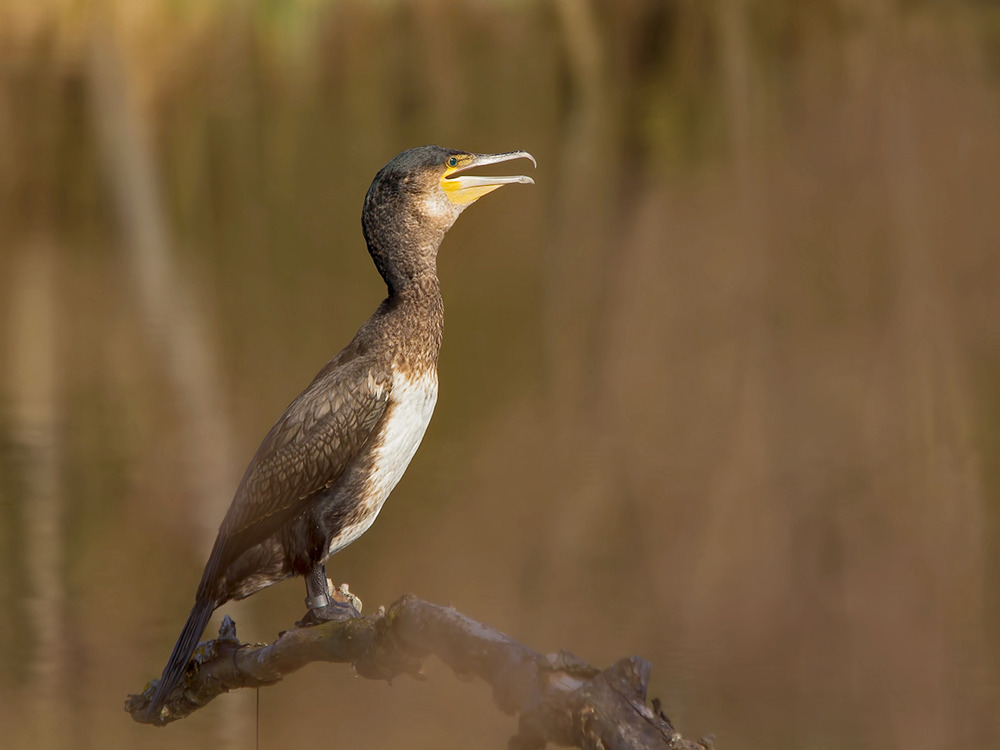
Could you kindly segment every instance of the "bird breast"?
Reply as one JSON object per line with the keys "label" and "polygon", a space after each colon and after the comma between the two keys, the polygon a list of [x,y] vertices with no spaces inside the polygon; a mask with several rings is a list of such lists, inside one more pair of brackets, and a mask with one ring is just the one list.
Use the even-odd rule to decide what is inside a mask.
{"label": "bird breast", "polygon": [[436,370],[432,368],[416,374],[396,372],[393,377],[387,413],[379,433],[374,436],[370,467],[359,500],[359,513],[353,514],[354,520],[332,539],[329,554],[342,549],[357,539],[372,525],[386,499],[404,474],[420,443],[431,418],[437,399],[438,382]]}

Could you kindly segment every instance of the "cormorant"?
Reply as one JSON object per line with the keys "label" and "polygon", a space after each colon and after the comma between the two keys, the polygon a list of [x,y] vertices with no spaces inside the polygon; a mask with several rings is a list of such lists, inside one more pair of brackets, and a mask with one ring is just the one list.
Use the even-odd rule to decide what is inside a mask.
{"label": "cormorant", "polygon": [[521,158],[535,159],[525,151],[480,155],[431,145],[401,152],[376,174],[363,203],[362,226],[368,250],[388,289],[388,295],[347,346],[328,363],[288,407],[263,440],[245,472],[219,530],[188,617],[146,711],[146,721],[163,724],[162,706],[179,681],[214,609],[233,599],[242,599],[274,583],[300,574],[306,581],[307,624],[355,614],[354,608],[331,599],[325,569],[326,558],[353,542],[370,527],[416,451],[430,419],[437,397],[437,362],[442,338],[443,306],[436,266],[437,251],[445,234],[468,204],[508,183],[534,183],[530,176],[482,176],[465,174],[470,169]]}

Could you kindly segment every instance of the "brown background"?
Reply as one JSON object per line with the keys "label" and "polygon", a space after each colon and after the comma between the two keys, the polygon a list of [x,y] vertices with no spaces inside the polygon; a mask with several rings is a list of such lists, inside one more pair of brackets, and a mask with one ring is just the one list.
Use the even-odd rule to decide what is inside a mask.
{"label": "brown background", "polygon": [[[537,156],[536,187],[508,187],[465,213],[439,255],[447,313],[438,410],[418,455],[372,531],[329,566],[372,608],[407,592],[455,606],[542,651],[568,648],[597,665],[638,653],[654,663],[652,689],[685,736],[715,733],[720,749],[998,747],[1000,414],[1000,12],[986,2],[591,1],[509,2],[45,2],[0,5],[0,728],[5,748],[253,748],[254,694],[231,695],[166,731],[134,724],[122,711],[123,697],[159,673],[186,615],[215,529],[247,460],[274,418],[375,307],[384,291],[359,234],[360,203],[374,172],[400,149],[427,142],[485,152],[524,148]],[[503,748],[514,721],[494,711],[488,690],[429,662],[427,683],[360,681],[345,667],[315,665],[260,693],[261,747]],[[245,639],[268,640],[302,613],[303,586],[294,581],[227,608]]]}

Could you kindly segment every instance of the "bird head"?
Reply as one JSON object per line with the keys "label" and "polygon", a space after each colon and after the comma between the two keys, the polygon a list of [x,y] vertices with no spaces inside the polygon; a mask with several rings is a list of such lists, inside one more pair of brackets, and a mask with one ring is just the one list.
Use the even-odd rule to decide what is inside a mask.
{"label": "bird head", "polygon": [[488,176],[468,173],[476,168],[524,158],[535,164],[535,158],[525,151],[490,154],[479,154],[433,146],[423,146],[404,151],[395,157],[377,173],[365,198],[362,221],[365,238],[377,267],[391,289],[404,279],[389,278],[398,274],[409,276],[419,268],[435,262],[437,249],[447,231],[464,209],[483,196],[505,185],[514,183],[533,184],[531,177],[522,175]]}

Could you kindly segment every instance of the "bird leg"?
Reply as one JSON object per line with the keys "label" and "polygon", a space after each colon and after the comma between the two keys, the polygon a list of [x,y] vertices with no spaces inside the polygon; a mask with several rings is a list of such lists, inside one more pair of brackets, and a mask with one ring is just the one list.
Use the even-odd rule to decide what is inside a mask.
{"label": "bird leg", "polygon": [[295,624],[299,627],[314,625],[333,620],[344,620],[360,616],[360,612],[350,601],[342,602],[335,600],[331,596],[324,563],[319,563],[305,576],[307,596],[305,602],[308,610],[305,616]]}
{"label": "bird leg", "polygon": [[321,562],[314,566],[312,569],[305,577],[307,596],[305,600],[306,607],[310,610],[324,607],[330,604],[331,600],[329,589],[329,583],[326,575],[325,564]]}

